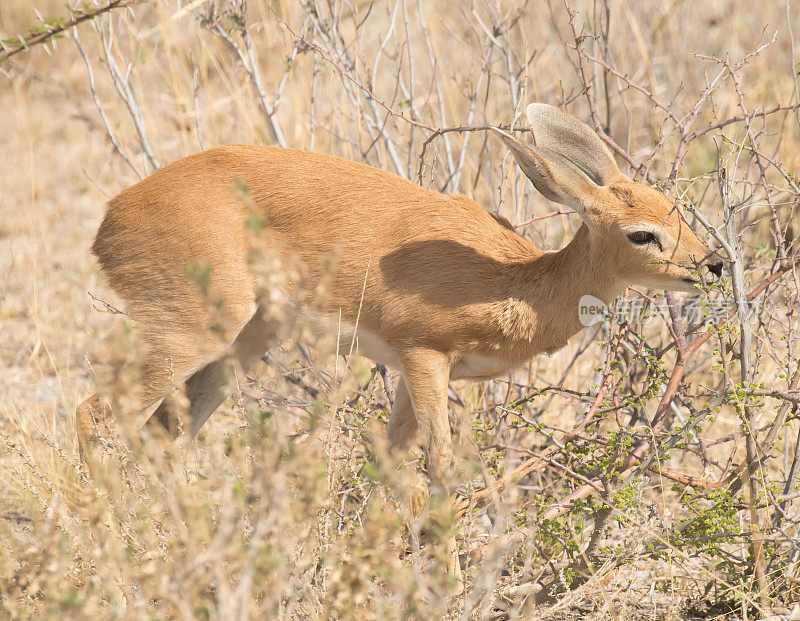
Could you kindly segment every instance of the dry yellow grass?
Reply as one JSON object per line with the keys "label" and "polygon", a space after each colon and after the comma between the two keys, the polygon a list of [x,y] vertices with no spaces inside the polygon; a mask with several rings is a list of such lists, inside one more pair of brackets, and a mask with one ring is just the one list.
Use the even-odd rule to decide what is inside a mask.
{"label": "dry yellow grass", "polygon": [[[642,408],[625,408],[626,397],[645,394],[657,372],[626,355],[623,380],[594,441],[576,442],[575,454],[489,496],[455,522],[467,579],[465,593],[455,597],[434,543],[420,542],[420,529],[448,532],[448,516],[409,517],[406,507],[420,464],[412,458],[400,472],[385,472],[375,464],[389,399],[367,360],[338,361],[298,327],[236,400],[228,400],[185,455],[171,461],[126,429],[107,455],[106,476],[89,478],[77,460],[74,407],[94,390],[98,378],[118,374],[118,391],[134,378],[130,326],[86,293],[119,307],[88,251],[107,199],[159,164],[217,144],[275,142],[257,90],[225,32],[255,67],[285,145],[339,155],[416,179],[424,146],[421,184],[465,194],[516,223],[539,218],[519,231],[544,248],[561,248],[579,222],[538,197],[498,144],[482,131],[453,131],[432,137],[432,129],[512,123],[531,100],[561,105],[589,121],[593,100],[600,123],[624,152],[674,195],[686,197],[716,228],[724,224],[717,176],[719,152],[734,194],[746,202],[739,212],[748,287],[776,269],[775,230],[785,233],[789,256],[797,250],[800,114],[790,109],[713,129],[689,141],[680,167],[670,176],[682,139],[669,115],[685,120],[710,83],[715,87],[684,136],[730,118],[796,105],[800,51],[800,3],[575,1],[583,56],[577,55],[568,10],[561,2],[296,2],[251,0],[247,13],[252,60],[230,14],[213,17],[207,2],[153,0],[80,25],[79,40],[92,69],[96,98],[73,34],[18,54],[0,68],[0,615],[15,617],[157,618],[507,618],[681,618],[723,603],[762,616],[798,601],[795,485],[784,491],[795,454],[798,296],[796,266],[771,287],[752,350],[757,362],[748,391],[779,392],[756,406],[755,427],[770,425],[782,404],[789,404],[785,430],[760,447],[773,457],[759,472],[755,506],[741,493],[730,507],[719,496],[689,500],[696,490],[645,470],[607,477],[614,517],[599,531],[589,572],[569,545],[586,547],[602,501],[542,524],[541,513],[582,484],[613,439],[645,437],[664,385],[657,385]],[[504,380],[454,386],[464,405],[452,404],[467,492],[491,483],[580,420],[591,401],[608,349],[608,325],[576,337],[571,345]],[[672,450],[664,468],[716,482],[730,457],[735,467],[745,459],[744,441],[713,442],[742,430],[741,408],[726,400],[715,417],[702,414],[705,402],[738,382],[736,333],[713,338],[695,356],[684,380],[673,431],[658,438],[656,453],[682,438],[693,450]],[[43,16],[67,16],[62,1],[0,2],[0,39],[16,37]],[[722,507],[708,516],[740,530],[717,549],[697,547],[709,529],[675,543],[677,525],[708,507]],[[555,567],[583,574],[588,580],[572,586],[573,575],[555,572],[557,597],[535,605],[533,584],[550,581]],[[640,329],[654,350],[673,342],[665,321],[655,317]],[[102,37],[132,92],[133,114],[114,87]],[[752,523],[768,534],[765,560],[753,561]],[[771,40],[732,79],[722,60],[734,64]],[[507,406],[545,386],[560,387],[516,408]],[[771,591],[759,593],[757,564],[765,564]],[[770,529],[782,493],[786,498],[782,528]],[[709,464],[689,432],[706,439]],[[667,551],[657,558],[639,545],[645,541]],[[660,354],[669,372],[675,352]],[[236,9],[237,3],[217,1],[217,9]],[[310,347],[311,362],[295,342]],[[592,90],[586,98],[582,67]]]}

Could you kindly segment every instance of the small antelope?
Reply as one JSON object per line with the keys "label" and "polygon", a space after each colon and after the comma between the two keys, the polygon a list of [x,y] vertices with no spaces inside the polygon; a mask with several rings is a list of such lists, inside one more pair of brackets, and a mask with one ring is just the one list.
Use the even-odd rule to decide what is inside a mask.
{"label": "small antelope", "polygon": [[[146,353],[141,369],[142,408],[154,407],[178,383],[186,383],[192,437],[226,398],[226,367],[234,362],[247,371],[270,346],[270,333],[257,294],[260,284],[247,259],[251,244],[245,220],[254,212],[267,223],[272,253],[302,260],[313,292],[328,257],[337,256],[325,308],[347,324],[361,354],[402,371],[388,426],[389,445],[403,449],[421,431],[432,483],[440,486],[452,455],[447,409],[449,379],[487,379],[502,375],[540,353],[554,353],[582,328],[578,315],[579,299],[588,294],[608,303],[629,285],[692,291],[702,266],[718,278],[723,266],[690,229],[670,199],[654,189],[632,181],[620,171],[609,151],[586,124],[552,106],[536,103],[526,109],[534,144],[528,147],[506,133],[496,130],[534,186],[547,198],[574,209],[584,221],[571,242],[559,252],[544,252],[465,196],[440,194],[373,167],[310,152],[259,146],[225,146],[195,154],[164,167],[111,200],[92,248],[113,289],[124,299]],[[219,308],[234,331],[227,343],[221,346],[200,287],[187,274],[187,264],[209,265],[211,287],[221,295]],[[95,437],[95,428],[108,413],[95,395],[78,408],[79,445],[87,451]],[[246,184],[248,206],[234,187]]]}

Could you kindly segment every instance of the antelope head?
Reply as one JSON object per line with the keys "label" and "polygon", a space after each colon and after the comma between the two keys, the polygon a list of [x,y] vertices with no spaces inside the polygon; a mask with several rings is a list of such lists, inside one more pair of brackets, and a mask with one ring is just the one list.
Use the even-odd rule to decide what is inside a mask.
{"label": "antelope head", "polygon": [[620,171],[608,149],[587,125],[567,113],[546,104],[529,104],[526,111],[533,138],[533,145],[527,146],[505,132],[494,130],[511,151],[523,172],[546,198],[572,208],[580,215],[589,231],[596,256],[603,257],[606,269],[619,282],[620,290],[629,284],[665,290],[691,291],[707,271],[712,280],[721,276],[723,264],[694,233],[684,219],[682,209],[660,191],[633,181]]}

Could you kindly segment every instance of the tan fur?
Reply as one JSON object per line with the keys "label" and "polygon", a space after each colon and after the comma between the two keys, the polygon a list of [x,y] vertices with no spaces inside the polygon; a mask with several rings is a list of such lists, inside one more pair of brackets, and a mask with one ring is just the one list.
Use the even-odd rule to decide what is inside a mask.
{"label": "tan fur", "polygon": [[[556,351],[579,329],[578,300],[587,293],[609,302],[630,283],[686,288],[692,265],[706,259],[708,252],[662,193],[628,180],[617,168],[609,154],[595,172],[586,168],[603,156],[603,145],[584,125],[565,114],[539,106],[529,117],[539,138],[532,148],[503,135],[523,169],[547,195],[577,207],[585,221],[570,244],[561,251],[546,254],[466,197],[442,195],[375,168],[315,153],[267,147],[231,146],[212,149],[172,163],[112,199],[92,247],[111,285],[125,300],[148,352],[142,371],[142,404],[147,406],[187,379],[192,390],[215,394],[215,398],[193,399],[193,433],[222,400],[215,364],[231,356],[224,342],[246,368],[270,345],[265,330],[241,329],[251,320],[260,283],[247,264],[249,238],[244,221],[253,210],[267,218],[271,251],[284,258],[297,254],[304,266],[312,290],[322,277],[325,261],[336,256],[334,278],[326,307],[368,334],[379,362],[398,363],[403,373],[388,429],[393,445],[406,446],[420,427],[429,456],[432,475],[438,481],[452,453],[446,411],[448,378],[497,376],[540,353]],[[207,265],[228,333],[222,341],[210,326],[214,322],[199,286],[186,274],[189,263]],[[625,226],[649,225],[664,236],[664,254],[630,244]],[[563,142],[581,157],[552,151],[558,140],[548,141],[548,130],[569,132],[572,121],[581,130]]]}

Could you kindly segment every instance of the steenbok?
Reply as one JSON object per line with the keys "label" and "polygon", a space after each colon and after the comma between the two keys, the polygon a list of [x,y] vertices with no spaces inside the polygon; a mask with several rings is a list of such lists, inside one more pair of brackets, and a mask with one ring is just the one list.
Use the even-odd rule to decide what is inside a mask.
{"label": "steenbok", "polygon": [[[255,240],[270,240],[268,251],[280,260],[301,261],[310,292],[326,277],[330,278],[323,308],[341,319],[344,339],[355,338],[359,352],[375,362],[395,367],[402,373],[387,429],[391,447],[406,448],[420,430],[432,484],[441,486],[452,454],[447,408],[449,379],[486,379],[501,376],[540,353],[557,351],[580,329],[579,300],[588,294],[608,303],[629,285],[689,291],[700,281],[701,266],[717,278],[723,267],[683,220],[681,211],[661,192],[632,181],[620,171],[609,151],[587,125],[554,107],[533,103],[526,109],[534,144],[528,146],[497,130],[522,170],[545,197],[574,209],[584,221],[569,245],[557,252],[544,252],[465,196],[441,194],[369,166],[310,152],[258,146],[226,146],[195,154],[167,166],[112,198],[92,248],[112,288],[125,300],[145,353],[141,369],[141,407],[149,412],[177,386],[186,391],[192,437],[226,397],[231,367],[247,372],[269,348],[273,330],[258,294],[268,285],[248,261]],[[79,443],[84,453],[95,447],[103,417],[111,414],[95,395],[78,408]],[[253,238],[247,220],[255,215],[264,222],[270,234]],[[207,265],[206,292],[186,267]],[[222,316],[230,336],[221,340],[215,327]],[[167,421],[163,403],[152,419]],[[214,291],[217,303],[208,305],[208,291]]]}

